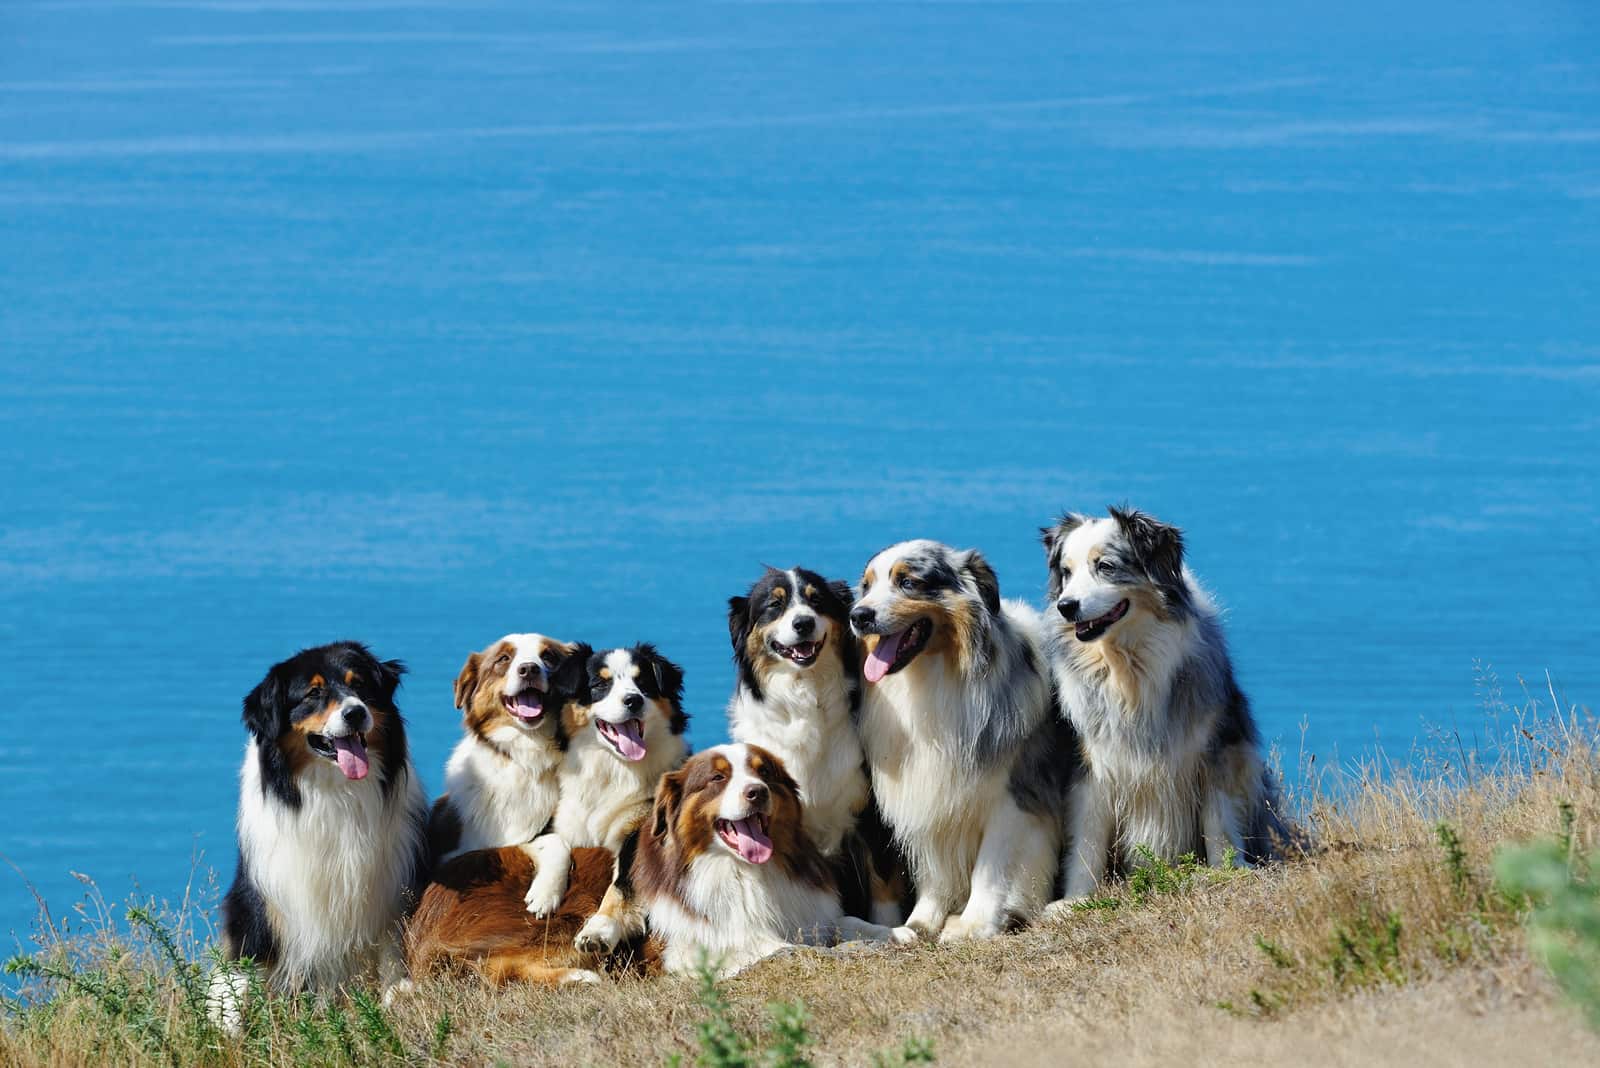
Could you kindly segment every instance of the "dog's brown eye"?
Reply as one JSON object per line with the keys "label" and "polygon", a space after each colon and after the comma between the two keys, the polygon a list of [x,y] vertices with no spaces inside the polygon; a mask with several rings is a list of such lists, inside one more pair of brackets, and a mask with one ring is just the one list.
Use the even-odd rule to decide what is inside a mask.
{"label": "dog's brown eye", "polygon": [[1105,575],[1110,575],[1115,569],[1110,561],[1102,559],[1099,563],[1097,569],[1100,574]]}
{"label": "dog's brown eye", "polygon": [[316,687],[307,690],[303,700],[312,700],[321,698],[324,692],[322,688]]}
{"label": "dog's brown eye", "polygon": [[509,654],[501,654],[495,662],[496,667],[508,665],[511,659]]}
{"label": "dog's brown eye", "polygon": [[553,650],[546,650],[541,656],[542,663],[547,667],[554,667],[557,663],[559,658]]}
{"label": "dog's brown eye", "polygon": [[710,777],[709,782],[714,784],[721,783],[726,781],[726,774],[720,773],[715,773]]}

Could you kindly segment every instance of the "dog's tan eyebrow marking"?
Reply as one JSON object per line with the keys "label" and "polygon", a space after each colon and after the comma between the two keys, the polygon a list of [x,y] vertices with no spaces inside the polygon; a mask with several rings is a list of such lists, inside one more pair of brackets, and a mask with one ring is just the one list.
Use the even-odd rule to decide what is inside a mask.
{"label": "dog's tan eyebrow marking", "polygon": [[711,761],[713,770],[725,774],[729,774],[732,770],[731,764],[722,754],[717,754]]}
{"label": "dog's tan eyebrow marking", "polygon": [[863,590],[870,589],[876,579],[875,571],[869,568],[862,577],[862,586]]}
{"label": "dog's tan eyebrow marking", "polygon": [[815,586],[808,583],[803,590],[803,595],[808,599],[815,597],[817,593]]}
{"label": "dog's tan eyebrow marking", "polygon": [[352,670],[346,670],[344,681],[347,685],[352,684],[356,681],[357,677],[355,672]]}
{"label": "dog's tan eyebrow marking", "polygon": [[891,583],[899,580],[909,573],[910,569],[909,565],[904,561],[900,561],[892,566],[890,572],[890,579]]}
{"label": "dog's tan eyebrow marking", "polygon": [[607,667],[602,667],[599,671],[600,678],[608,680],[612,678],[612,671]]}
{"label": "dog's tan eyebrow marking", "polygon": [[324,687],[327,682],[321,674],[314,674],[308,685],[308,689],[316,689]]}
{"label": "dog's tan eyebrow marking", "polygon": [[759,773],[764,766],[764,760],[759,754],[751,753],[749,760],[750,771]]}

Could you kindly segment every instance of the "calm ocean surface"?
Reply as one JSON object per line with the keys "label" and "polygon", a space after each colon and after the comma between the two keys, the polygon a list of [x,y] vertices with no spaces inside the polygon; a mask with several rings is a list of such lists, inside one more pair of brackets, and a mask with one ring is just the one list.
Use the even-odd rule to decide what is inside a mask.
{"label": "calm ocean surface", "polygon": [[[62,913],[92,875],[110,893],[181,894],[194,857],[231,872],[241,698],[271,662],[305,645],[352,635],[413,666],[401,696],[430,786],[458,730],[450,684],[467,652],[512,629],[611,643],[651,638],[686,666],[695,744],[718,742],[731,680],[723,606],[767,561],[852,578],[877,547],[922,534],[986,550],[1010,595],[1040,600],[1044,575],[1034,529],[1060,509],[1129,500],[1187,528],[1192,564],[1228,608],[1237,663],[1269,738],[1345,762],[1377,743],[1402,757],[1430,723],[1473,738],[1495,677],[1509,701],[1553,683],[1574,703],[1600,701],[1600,76],[1592,4],[1024,4],[569,5],[451,0],[5,0],[0,16],[0,846]],[[19,876],[0,865],[0,942],[26,932],[34,906]]]}

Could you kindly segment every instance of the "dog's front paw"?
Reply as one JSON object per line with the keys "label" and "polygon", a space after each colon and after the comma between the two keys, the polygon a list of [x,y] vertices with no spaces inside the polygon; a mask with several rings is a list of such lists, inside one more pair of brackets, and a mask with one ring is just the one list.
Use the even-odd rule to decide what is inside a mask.
{"label": "dog's front paw", "polygon": [[1066,897],[1050,903],[1043,909],[1042,920],[1049,922],[1060,922],[1070,919],[1078,910],[1079,904],[1087,898],[1081,897]]}
{"label": "dog's front paw", "polygon": [[918,932],[909,926],[899,926],[891,929],[888,941],[898,945],[912,944],[919,940]]}
{"label": "dog's front paw", "polygon": [[618,924],[609,917],[597,914],[590,917],[580,930],[574,940],[574,948],[581,953],[602,956],[610,954],[621,940],[621,932]]}
{"label": "dog's front paw", "polygon": [[896,929],[910,931],[917,938],[929,940],[933,940],[938,937],[946,922],[944,917],[933,919],[913,914],[902,927]]}
{"label": "dog's front paw", "polygon": [[383,992],[381,1002],[385,1009],[391,1008],[399,1001],[415,994],[416,986],[410,978],[403,978],[388,986]]}
{"label": "dog's front paw", "polygon": [[999,933],[998,926],[992,922],[981,920],[970,920],[963,916],[956,916],[949,919],[939,936],[939,942],[944,943],[991,938]]}
{"label": "dog's front paw", "polygon": [[559,978],[559,983],[563,985],[570,984],[599,984],[603,982],[602,976],[597,972],[586,969],[569,969]]}
{"label": "dog's front paw", "polygon": [[524,899],[527,911],[537,917],[545,918],[554,913],[561,903],[562,895],[559,888],[545,885],[536,879],[527,892]]}

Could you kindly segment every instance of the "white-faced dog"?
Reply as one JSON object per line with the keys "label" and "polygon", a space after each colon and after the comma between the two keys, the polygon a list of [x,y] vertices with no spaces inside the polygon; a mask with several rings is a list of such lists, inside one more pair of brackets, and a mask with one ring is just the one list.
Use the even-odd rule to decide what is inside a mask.
{"label": "white-faced dog", "polygon": [[1136,862],[1139,846],[1168,861],[1193,851],[1215,866],[1230,857],[1241,866],[1270,855],[1283,828],[1272,810],[1272,796],[1248,702],[1236,682],[1216,608],[1186,568],[1180,531],[1138,511],[1112,508],[1107,518],[1068,514],[1043,533],[1055,619],[1049,630],[1050,655],[1060,699],[1081,740],[1083,764],[1070,796],[1070,843],[1062,871],[1067,900],[1092,895],[1113,863],[1119,869]]}
{"label": "white-faced dog", "polygon": [[[426,878],[424,826],[428,810],[423,788],[410,762],[403,720],[393,701],[404,667],[399,661],[380,661],[358,642],[343,642],[306,650],[274,666],[243,701],[243,719],[249,733],[240,779],[237,876],[222,903],[222,953],[227,962],[249,957],[258,965],[268,990],[330,995],[348,983],[372,979],[382,984],[386,998],[407,984],[401,927]],[[244,973],[224,965],[213,976],[210,1006],[213,1016],[227,1029],[238,1029],[247,982]]]}
{"label": "white-faced dog", "polygon": [[760,746],[776,754],[799,786],[808,834],[824,856],[836,856],[868,801],[869,785],[853,716],[860,698],[858,655],[847,621],[852,599],[848,585],[830,582],[817,573],[799,567],[783,571],[770,568],[746,595],[730,598],[728,620],[738,678],[728,711],[732,739]]}
{"label": "white-faced dog", "polygon": [[648,914],[651,933],[662,941],[662,964],[668,972],[692,972],[706,959],[722,975],[729,975],[795,944],[830,945],[843,940],[905,941],[914,937],[902,928],[899,932],[843,915],[830,867],[807,836],[798,788],[777,757],[757,746],[730,744],[703,751],[662,780],[631,867],[634,890]]}
{"label": "white-faced dog", "polygon": [[995,573],[979,553],[919,539],[895,545],[877,554],[865,569],[850,620],[866,651],[860,729],[877,803],[908,859],[918,897],[907,925],[924,937],[986,937],[1036,918],[1050,897],[1061,846],[1061,814],[1076,755],[1069,728],[1054,712],[1040,642],[1038,613],[1018,601],[1002,602]]}
{"label": "white-faced dog", "polygon": [[566,889],[573,848],[601,846],[616,855],[647,815],[660,776],[682,765],[688,750],[684,736],[688,718],[682,707],[683,671],[649,644],[593,652],[587,663],[586,700],[570,702],[562,713],[567,748],[559,775],[560,795],[550,833],[539,836],[527,849],[537,868],[526,898],[528,911],[544,917],[558,908]]}
{"label": "white-faced dog", "polygon": [[555,812],[559,791],[558,775],[568,740],[560,718],[566,703],[577,696],[591,650],[587,645],[562,642],[539,634],[508,634],[481,652],[470,653],[455,682],[455,706],[463,712],[464,734],[445,766],[445,792],[434,804],[427,834],[434,865],[469,850],[526,844],[545,831]]}

